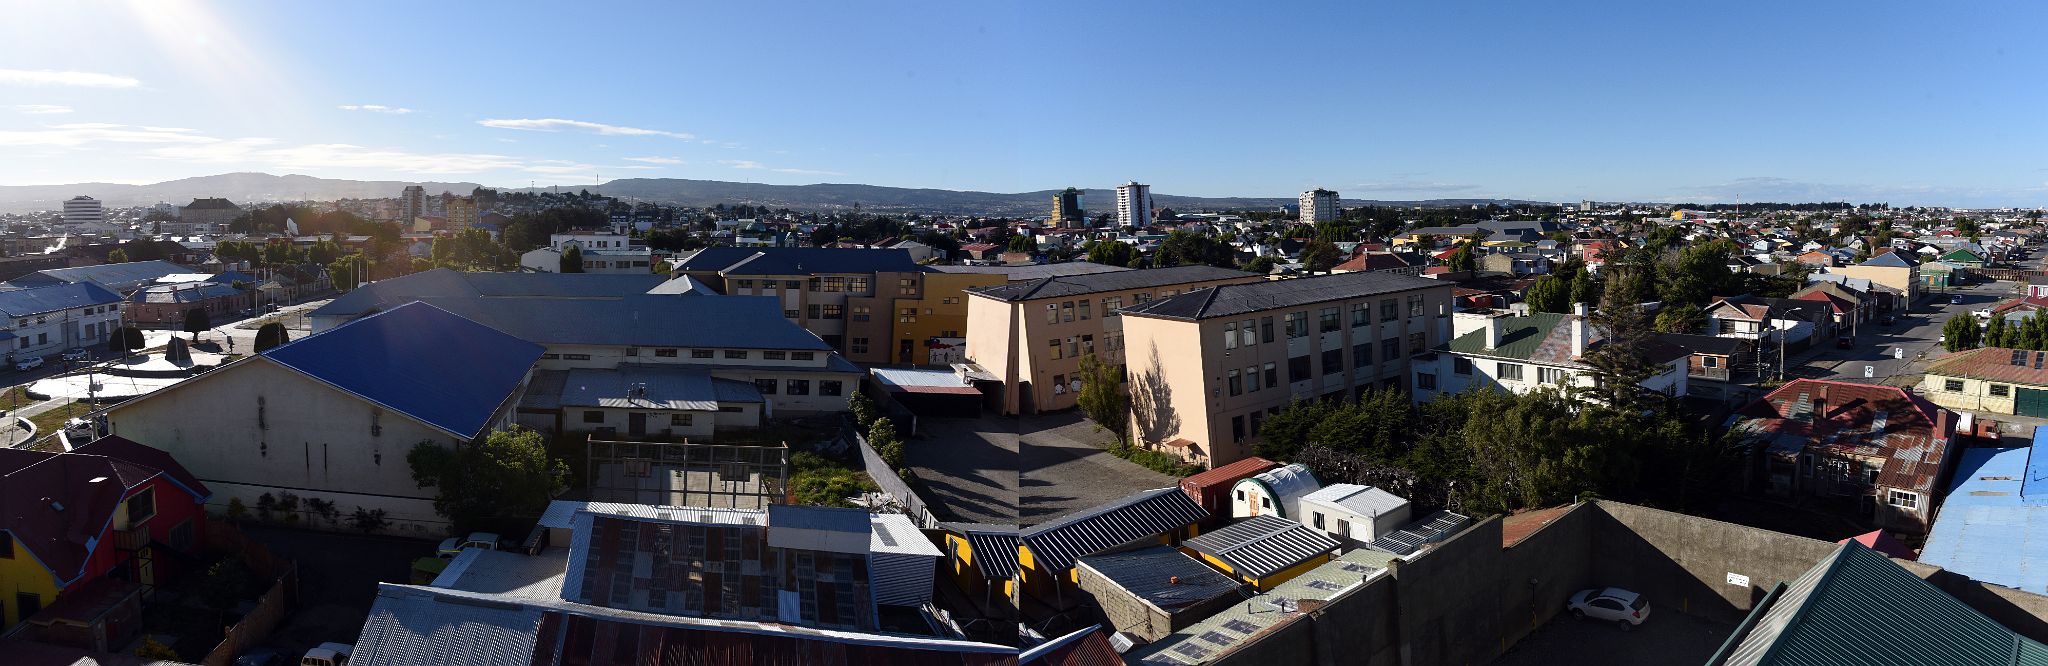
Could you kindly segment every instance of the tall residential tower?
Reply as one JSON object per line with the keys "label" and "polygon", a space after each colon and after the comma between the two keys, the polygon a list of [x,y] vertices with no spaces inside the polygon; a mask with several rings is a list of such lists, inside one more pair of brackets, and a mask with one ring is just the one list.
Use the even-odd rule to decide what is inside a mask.
{"label": "tall residential tower", "polygon": [[1337,192],[1318,188],[1317,189],[1303,192],[1299,198],[1300,221],[1310,223],[1337,220],[1340,214],[1340,199]]}
{"label": "tall residential tower", "polygon": [[1132,181],[1117,187],[1116,204],[1117,222],[1120,227],[1143,228],[1153,223],[1153,204],[1149,186]]}

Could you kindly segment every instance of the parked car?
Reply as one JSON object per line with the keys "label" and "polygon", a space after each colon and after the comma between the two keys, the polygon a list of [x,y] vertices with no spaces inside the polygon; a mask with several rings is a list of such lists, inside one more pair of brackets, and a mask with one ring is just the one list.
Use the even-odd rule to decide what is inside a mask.
{"label": "parked car", "polygon": [[307,651],[299,662],[300,666],[346,666],[353,648],[351,644],[331,643],[322,643],[318,646]]}
{"label": "parked car", "polygon": [[439,557],[446,558],[454,558],[464,550],[470,548],[480,548],[488,550],[498,550],[499,536],[493,533],[476,532],[461,540],[451,537],[443,540],[437,550]]}
{"label": "parked car", "polygon": [[44,361],[42,357],[28,357],[16,361],[15,366],[18,371],[26,371],[35,369],[41,367]]}
{"label": "parked car", "polygon": [[1993,315],[1991,308],[1985,308],[1973,311],[1973,315],[1978,318],[1989,320]]}
{"label": "parked car", "polygon": [[66,361],[84,361],[90,359],[90,353],[86,350],[82,348],[73,348],[66,351],[62,354],[62,359]]}
{"label": "parked car", "polygon": [[1960,304],[1964,302],[1962,295],[1951,295],[1949,303],[1954,304]]}
{"label": "parked car", "polygon": [[1645,598],[1636,593],[1619,588],[1610,587],[1583,590],[1575,594],[1568,603],[1567,609],[1575,619],[1591,619],[1616,622],[1625,631],[1630,630],[1641,623],[1649,616],[1651,609]]}
{"label": "parked car", "polygon": [[1838,336],[1836,340],[1835,346],[1840,349],[1853,349],[1855,345],[1854,337],[1850,336]]}

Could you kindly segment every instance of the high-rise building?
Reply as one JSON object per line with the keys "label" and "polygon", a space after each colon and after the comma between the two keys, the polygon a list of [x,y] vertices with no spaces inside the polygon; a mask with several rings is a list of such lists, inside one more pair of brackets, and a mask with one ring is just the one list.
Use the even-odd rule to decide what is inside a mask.
{"label": "high-rise building", "polygon": [[1117,187],[1117,198],[1116,202],[1117,222],[1119,226],[1141,228],[1148,226],[1153,223],[1153,204],[1149,186],[1131,181]]}
{"label": "high-rise building", "polygon": [[1086,225],[1086,215],[1083,206],[1083,192],[1076,188],[1068,187],[1054,198],[1053,209],[1051,221],[1055,226],[1064,226],[1068,224]]}
{"label": "high-rise building", "polygon": [[1299,198],[1299,212],[1301,221],[1311,223],[1337,220],[1340,214],[1340,199],[1337,192],[1318,188],[1317,189],[1303,192]]}
{"label": "high-rise building", "polygon": [[67,200],[64,204],[62,220],[66,224],[95,223],[105,223],[105,215],[103,207],[100,201],[89,196],[80,196]]}
{"label": "high-rise building", "polygon": [[447,199],[446,208],[446,218],[449,229],[458,232],[468,229],[477,224],[479,220],[477,207],[473,197],[452,196]]}
{"label": "high-rise building", "polygon": [[428,214],[424,187],[417,185],[405,187],[400,198],[400,216],[401,226],[406,226],[411,224],[414,218]]}

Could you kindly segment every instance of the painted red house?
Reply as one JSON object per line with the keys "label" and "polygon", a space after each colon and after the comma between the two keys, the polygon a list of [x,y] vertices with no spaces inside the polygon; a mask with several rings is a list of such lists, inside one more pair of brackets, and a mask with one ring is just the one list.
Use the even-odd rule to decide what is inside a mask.
{"label": "painted red house", "polygon": [[37,625],[35,633],[41,639],[99,649],[119,649],[139,625],[140,599],[158,584],[196,567],[205,532],[204,504],[211,492],[167,453],[125,439],[109,436],[63,454],[0,448],[0,627],[11,627],[25,620]]}

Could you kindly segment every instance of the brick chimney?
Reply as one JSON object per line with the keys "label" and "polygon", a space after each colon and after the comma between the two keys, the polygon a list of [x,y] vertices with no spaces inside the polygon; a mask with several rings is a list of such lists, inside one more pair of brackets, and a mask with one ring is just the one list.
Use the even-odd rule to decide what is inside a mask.
{"label": "brick chimney", "polygon": [[1588,343],[1587,326],[1587,319],[1589,315],[1589,306],[1584,303],[1574,303],[1574,317],[1571,323],[1571,346],[1572,358],[1577,359],[1584,355]]}
{"label": "brick chimney", "polygon": [[1826,420],[1827,416],[1826,410],[1829,404],[1829,386],[1821,382],[1818,386],[1818,391],[1812,398],[1812,414],[1814,423],[1818,424]]}
{"label": "brick chimney", "polygon": [[1938,407],[1936,407],[1934,430],[1931,437],[1934,440],[1946,443],[1952,441],[1949,431],[1949,410]]}

